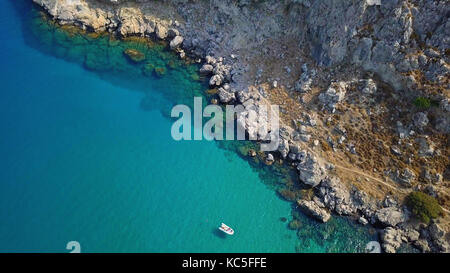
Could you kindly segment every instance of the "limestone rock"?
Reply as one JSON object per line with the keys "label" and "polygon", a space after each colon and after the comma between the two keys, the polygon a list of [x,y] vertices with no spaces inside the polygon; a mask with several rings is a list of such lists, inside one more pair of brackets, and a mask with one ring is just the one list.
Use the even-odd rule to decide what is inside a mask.
{"label": "limestone rock", "polygon": [[183,37],[181,36],[176,36],[170,41],[170,45],[169,43],[171,49],[173,49],[177,48],[181,45],[183,41]]}
{"label": "limestone rock", "polygon": [[326,175],[326,171],[324,166],[322,162],[311,153],[307,153],[304,158],[301,159],[297,166],[297,170],[299,171],[299,177],[302,182],[313,187],[317,186]]}
{"label": "limestone rock", "polygon": [[160,23],[159,22],[156,26],[155,31],[156,35],[158,38],[163,40],[164,39],[168,36],[168,31],[167,27],[163,25]]}
{"label": "limestone rock", "polygon": [[214,75],[210,78],[209,85],[212,86],[220,86],[222,84],[223,80],[223,78],[218,75]]}
{"label": "limestone rock", "polygon": [[310,91],[311,89],[311,85],[314,77],[316,73],[315,70],[313,70],[309,71],[307,65],[308,64],[303,64],[302,68],[303,72],[301,75],[300,79],[295,83],[295,90],[302,93],[306,93]]}
{"label": "limestone rock", "polygon": [[395,253],[397,249],[401,246],[403,239],[403,233],[400,229],[396,229],[391,227],[387,227],[387,228],[383,230],[380,237],[382,242],[382,246],[385,252],[388,253]]}
{"label": "limestone rock", "polygon": [[235,93],[228,89],[227,91],[224,87],[220,87],[218,90],[218,94],[220,101],[220,102],[224,103],[228,103],[234,100],[235,100]]}
{"label": "limestone rock", "polygon": [[212,74],[213,70],[214,69],[212,65],[208,64],[204,64],[200,69],[200,73],[205,75]]}
{"label": "limestone rock", "polygon": [[416,127],[420,129],[423,129],[429,122],[428,118],[426,113],[422,112],[417,112],[413,117],[413,122]]}
{"label": "limestone rock", "polygon": [[369,223],[368,220],[361,216],[358,220],[359,223],[363,225],[367,225]]}
{"label": "limestone rock", "polygon": [[348,215],[352,214],[356,211],[356,207],[353,201],[352,197],[350,193],[345,186],[340,180],[339,178],[332,176],[334,177],[327,177],[324,179],[322,181],[319,188],[319,192],[318,192],[322,199],[324,204],[329,208],[337,213],[341,215]]}
{"label": "limestone rock", "polygon": [[320,94],[318,98],[321,103],[328,109],[333,113],[336,106],[336,104],[343,100],[346,93],[347,83],[343,82],[335,82],[337,83],[332,83],[326,91]]}
{"label": "limestone rock", "polygon": [[404,213],[397,208],[393,207],[386,207],[388,208],[383,208],[377,211],[375,215],[376,218],[378,222],[379,222],[385,226],[389,226],[394,227],[403,222],[407,219]]}
{"label": "limestone rock", "polygon": [[300,208],[308,214],[321,221],[322,222],[326,222],[330,219],[331,215],[324,209],[320,208],[314,201],[300,200],[298,200],[297,204],[298,204]]}
{"label": "limestone rock", "polygon": [[411,187],[414,180],[415,180],[416,176],[413,171],[407,168],[406,168],[401,172],[398,170],[395,171],[394,176],[394,180],[395,180],[405,186],[410,187]]}

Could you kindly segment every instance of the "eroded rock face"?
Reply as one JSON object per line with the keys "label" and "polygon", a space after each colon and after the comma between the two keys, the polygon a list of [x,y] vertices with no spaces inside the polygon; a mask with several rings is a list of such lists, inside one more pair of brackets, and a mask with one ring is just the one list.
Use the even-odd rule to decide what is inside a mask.
{"label": "eroded rock face", "polygon": [[321,197],[323,202],[326,206],[340,215],[350,215],[356,212],[356,207],[354,203],[351,195],[343,183],[341,183],[340,179],[336,177],[326,177],[321,183],[319,189],[319,194]]}
{"label": "eroded rock face", "polygon": [[145,33],[150,34],[154,32],[156,23],[155,24],[155,20],[142,14],[141,9],[131,8],[123,8],[119,10],[118,15],[120,23],[119,31],[122,36],[132,35]]}
{"label": "eroded rock face", "polygon": [[[193,10],[201,10],[205,8],[201,3],[185,1],[167,1],[158,4],[165,10],[157,10],[151,0],[32,0],[47,9],[52,16],[65,23],[74,23],[101,31],[114,31],[118,29],[123,34],[145,34],[153,33],[156,27],[157,37],[173,39],[179,33],[170,31],[169,21],[163,22],[157,18],[169,15],[183,17],[189,24],[189,28],[184,28],[189,47],[195,51],[200,50],[204,53],[223,51],[224,47],[235,50],[250,48],[260,49],[266,41],[265,37],[282,38],[285,33],[297,33],[299,48],[308,48],[312,59],[320,66],[330,67],[344,63],[355,64],[367,71],[378,73],[384,81],[392,85],[397,91],[406,88],[406,77],[400,73],[417,68],[416,61],[409,60],[416,57],[404,48],[418,49],[423,45],[436,51],[431,57],[441,60],[450,43],[448,14],[450,7],[443,1],[421,1],[412,3],[406,0],[390,1],[369,0],[363,1],[291,0],[283,1],[269,0],[256,6],[254,1],[240,0],[210,1],[208,8],[216,12],[206,15],[208,19],[199,18]],[[439,74],[446,73],[446,66],[436,62],[427,62],[423,58],[418,63],[422,65],[428,79],[439,80]],[[299,83],[299,90],[307,91],[310,74],[303,71],[302,79]],[[417,37],[411,38],[414,31]],[[256,7],[253,11],[248,6]]]}
{"label": "eroded rock face", "polygon": [[322,222],[326,222],[330,219],[331,215],[324,209],[320,207],[313,201],[302,200],[298,200],[297,204],[298,204],[300,208],[308,214],[320,221]]}

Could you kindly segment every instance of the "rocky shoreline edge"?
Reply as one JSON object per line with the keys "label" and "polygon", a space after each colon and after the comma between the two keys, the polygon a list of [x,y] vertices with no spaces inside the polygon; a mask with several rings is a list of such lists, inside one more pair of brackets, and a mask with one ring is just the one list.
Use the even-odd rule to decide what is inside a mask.
{"label": "rocky shoreline edge", "polygon": [[[277,153],[268,153],[265,160],[269,164],[276,160],[284,160],[288,162],[298,170],[300,180],[313,189],[314,195],[308,200],[289,200],[296,202],[301,210],[322,222],[328,221],[332,213],[353,218],[363,225],[371,224],[380,230],[380,239],[384,252],[394,253],[402,243],[410,243],[423,252],[450,252],[450,247],[446,238],[446,233],[440,225],[439,220],[431,220],[429,225],[424,224],[411,217],[411,212],[394,198],[388,196],[383,200],[376,200],[357,188],[349,189],[341,183],[339,178],[332,173],[334,166],[325,162],[312,151],[304,149],[295,144],[295,138],[307,138],[309,129],[304,125],[299,129],[300,135],[295,135],[296,131],[289,126],[283,125],[280,130],[282,141]],[[137,35],[145,37],[167,41],[169,47],[182,58],[191,57],[202,65],[199,72],[209,78],[209,85],[217,90],[218,98],[221,104],[232,104],[239,103],[250,109],[268,103],[261,89],[255,88],[247,84],[242,78],[246,66],[245,61],[233,54],[226,56],[211,56],[206,50],[202,51],[197,45],[204,42],[191,37],[187,41],[183,34],[186,26],[182,26],[175,20],[165,20],[154,17],[150,18],[138,13],[136,9],[123,10],[118,14],[114,14],[113,10],[105,11],[106,16],[99,14],[97,9],[84,9],[82,13],[72,9],[58,9],[53,1],[47,1],[33,0],[44,8],[50,16],[61,24],[73,24],[79,27],[97,32],[105,31],[122,36]],[[335,103],[339,101],[339,85],[332,90],[322,96],[325,105],[330,105],[332,109]],[[246,129],[247,133],[251,134],[258,131],[257,124],[253,124],[243,121],[243,125]],[[308,69],[305,65],[304,89],[308,81]],[[370,90],[372,82],[368,81],[363,84],[363,88]],[[309,126],[314,127],[315,121],[313,117],[308,117]],[[277,81],[271,83],[276,87]],[[90,14],[88,18],[85,13]]]}

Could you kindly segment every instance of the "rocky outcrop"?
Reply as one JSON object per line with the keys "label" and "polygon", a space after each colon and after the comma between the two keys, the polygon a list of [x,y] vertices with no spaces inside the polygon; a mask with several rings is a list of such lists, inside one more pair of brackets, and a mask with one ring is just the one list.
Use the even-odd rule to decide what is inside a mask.
{"label": "rocky outcrop", "polygon": [[340,179],[336,177],[327,177],[322,180],[317,194],[321,197],[323,202],[326,206],[340,215],[350,215],[356,212],[356,207],[349,192],[343,183],[341,183]]}
{"label": "rocky outcrop", "polygon": [[316,72],[313,68],[313,70],[308,70],[308,68],[307,64],[303,64],[302,68],[303,72],[301,75],[300,79],[296,82],[295,86],[295,90],[302,93],[306,93],[310,91],[312,86],[312,82]]}
{"label": "rocky outcrop", "polygon": [[441,227],[438,223],[434,222],[429,225],[427,229],[423,229],[422,232],[422,237],[423,237],[428,240],[428,244],[433,251],[436,252],[440,252],[449,253],[450,251],[450,246],[448,241],[449,240],[445,238],[446,234],[446,233],[442,227]]}
{"label": "rocky outcrop", "polygon": [[321,103],[331,112],[334,113],[336,106],[336,104],[343,100],[345,96],[347,87],[347,83],[343,82],[339,82],[335,83],[332,83],[329,87],[325,92],[320,94],[318,98]]}
{"label": "rocky outcrop", "polygon": [[168,31],[167,27],[160,23],[159,22],[156,26],[155,30],[156,36],[160,39],[165,39],[168,35]]}
{"label": "rocky outcrop", "polygon": [[299,163],[297,165],[297,169],[299,172],[299,179],[304,183],[310,186],[314,187],[318,185],[326,176],[326,170],[323,163],[316,156],[311,153],[305,152],[299,154],[300,156],[296,159],[299,159]]}
{"label": "rocky outcrop", "polygon": [[228,103],[234,100],[235,100],[235,91],[231,89],[229,85],[226,84],[218,89],[218,95],[222,103]]}
{"label": "rocky outcrop", "polygon": [[378,222],[386,226],[390,226],[393,227],[397,226],[397,224],[404,222],[407,218],[405,214],[399,209],[395,207],[386,207],[388,208],[383,208],[377,211],[375,215],[376,218]]}
{"label": "rocky outcrop", "polygon": [[411,187],[416,177],[416,176],[413,171],[407,168],[406,168],[402,171],[396,170],[394,173],[394,180],[407,187]]}
{"label": "rocky outcrop", "polygon": [[330,219],[331,215],[324,209],[320,207],[319,206],[316,202],[312,201],[302,200],[298,200],[297,204],[298,204],[301,209],[306,213],[310,215],[318,220],[322,222],[326,222]]}
{"label": "rocky outcrop", "polygon": [[406,239],[403,234],[402,230],[393,228],[391,227],[387,227],[381,234],[381,236],[382,246],[385,252],[390,253],[395,253],[396,251]]}
{"label": "rocky outcrop", "polygon": [[429,124],[429,120],[426,113],[422,112],[417,112],[413,117],[413,123],[418,129],[422,129]]}

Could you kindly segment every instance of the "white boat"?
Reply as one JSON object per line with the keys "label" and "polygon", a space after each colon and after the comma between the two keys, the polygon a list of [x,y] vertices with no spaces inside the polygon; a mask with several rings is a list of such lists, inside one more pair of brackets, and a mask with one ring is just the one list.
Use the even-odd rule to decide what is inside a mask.
{"label": "white boat", "polygon": [[234,234],[234,230],[230,227],[223,223],[222,223],[220,227],[219,226],[219,230],[220,230],[229,235],[233,235]]}

